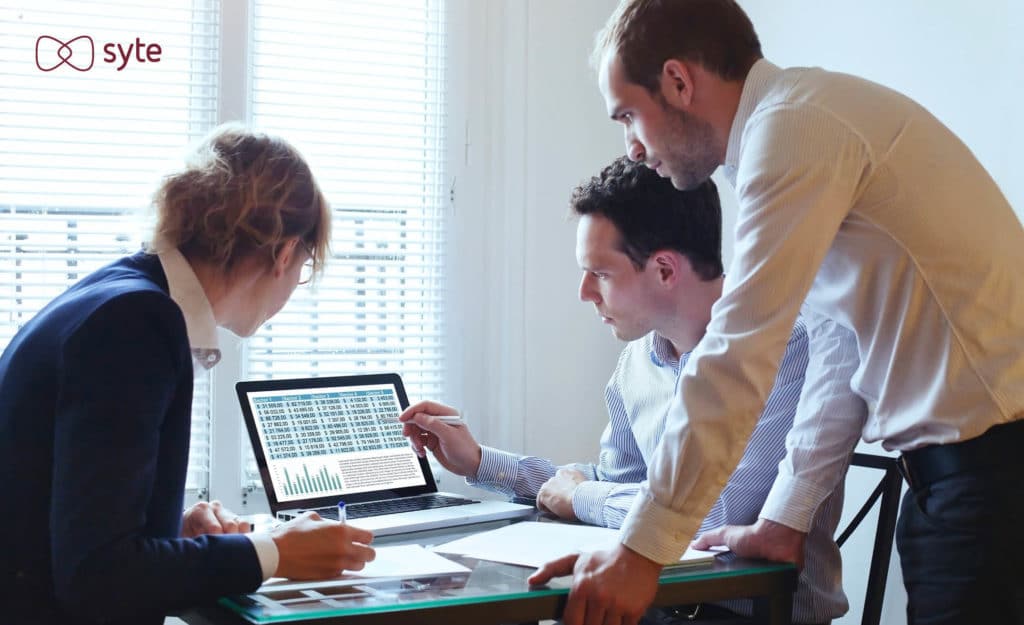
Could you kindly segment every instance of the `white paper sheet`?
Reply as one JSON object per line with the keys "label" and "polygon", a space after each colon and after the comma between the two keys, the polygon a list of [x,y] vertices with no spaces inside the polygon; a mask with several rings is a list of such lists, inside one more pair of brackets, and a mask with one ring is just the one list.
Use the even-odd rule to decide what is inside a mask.
{"label": "white paper sheet", "polygon": [[[590,552],[614,547],[619,541],[619,531],[600,527],[552,522],[539,522],[526,521],[512,524],[493,530],[476,534],[433,547],[435,552],[463,555],[479,559],[533,567],[539,567],[547,562],[574,552]],[[678,566],[706,564],[711,562],[718,551],[700,551],[688,549],[681,559]]]}
{"label": "white paper sheet", "polygon": [[376,547],[376,559],[366,564],[362,571],[346,573],[338,577],[319,581],[295,581],[282,578],[269,578],[258,591],[294,589],[311,589],[321,587],[358,584],[384,579],[402,579],[461,573],[469,573],[470,569],[428,550],[419,544]]}

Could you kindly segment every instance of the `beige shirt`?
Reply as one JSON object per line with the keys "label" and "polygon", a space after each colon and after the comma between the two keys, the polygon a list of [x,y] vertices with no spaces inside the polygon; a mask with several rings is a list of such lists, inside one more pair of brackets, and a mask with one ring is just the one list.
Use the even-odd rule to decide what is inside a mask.
{"label": "beige shirt", "polygon": [[187,333],[195,364],[209,370],[220,361],[221,355],[218,343],[217,326],[211,305],[200,282],[185,257],[176,248],[162,249],[167,246],[160,246],[157,254],[167,279],[171,298],[181,309],[185,320]]}
{"label": "beige shirt", "polygon": [[[623,542],[656,562],[678,559],[734,467],[769,392],[793,322],[802,305],[811,320],[811,366],[785,460],[762,515],[804,531],[821,500],[841,478],[845,460],[859,436],[897,451],[977,437],[993,425],[1024,417],[1024,229],[997,186],[966,146],[926,110],[902,95],[859,78],[815,69],[781,69],[762,59],[748,75],[730,136],[724,169],[739,197],[733,261],[706,334],[683,372],[662,443],[651,463],[648,489],[639,496],[623,527]],[[827,404],[841,384],[846,384],[868,405],[867,419],[830,419]]]}

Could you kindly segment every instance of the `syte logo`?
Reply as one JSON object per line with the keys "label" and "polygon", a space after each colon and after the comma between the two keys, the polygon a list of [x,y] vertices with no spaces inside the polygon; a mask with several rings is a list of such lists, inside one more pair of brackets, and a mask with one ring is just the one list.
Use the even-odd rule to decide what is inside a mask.
{"label": "syte logo", "polygon": [[[36,65],[42,72],[49,72],[66,65],[76,71],[83,72],[91,70],[94,66],[96,59],[95,43],[90,35],[80,35],[65,41],[49,35],[43,35],[37,38],[35,50]],[[106,42],[102,47],[103,54],[102,63],[116,66],[116,71],[122,71],[131,63],[159,63],[162,52],[161,46],[156,43],[144,43],[139,36],[134,41],[126,44],[114,42]]]}
{"label": "syte logo", "polygon": [[44,35],[37,38],[35,51],[36,65],[41,71],[48,72],[64,65],[81,72],[88,71],[93,67],[95,58],[94,40],[88,35],[82,35],[71,39],[65,42],[48,35]]}

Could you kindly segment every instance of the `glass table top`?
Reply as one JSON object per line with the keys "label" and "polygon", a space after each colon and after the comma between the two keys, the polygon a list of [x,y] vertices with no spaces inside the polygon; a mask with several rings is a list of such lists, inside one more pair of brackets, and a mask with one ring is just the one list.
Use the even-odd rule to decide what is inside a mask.
{"label": "glass table top", "polygon": [[[317,582],[314,589],[298,589],[266,590],[246,595],[223,598],[220,604],[251,623],[273,623],[371,613],[390,612],[498,601],[520,598],[567,594],[572,581],[570,577],[556,578],[546,586],[532,587],[525,581],[536,569],[445,554],[444,556],[469,568],[470,572],[418,578],[370,580],[354,584],[350,580],[333,585]],[[718,578],[789,569],[792,565],[742,561],[727,554],[719,556],[714,564],[666,569],[662,576],[662,583],[683,579],[692,580]],[[440,544],[472,533],[501,527],[506,522],[498,522],[460,528],[455,528],[380,538],[374,542],[375,546],[414,543],[429,546]]]}

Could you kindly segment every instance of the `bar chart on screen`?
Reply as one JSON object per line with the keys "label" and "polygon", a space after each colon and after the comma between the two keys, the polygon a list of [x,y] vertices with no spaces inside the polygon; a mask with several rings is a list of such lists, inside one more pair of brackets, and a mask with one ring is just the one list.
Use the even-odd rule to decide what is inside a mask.
{"label": "bar chart on screen", "polygon": [[293,462],[276,468],[277,476],[285,495],[312,495],[336,493],[343,489],[343,484],[335,463],[329,465],[306,461],[304,462]]}

